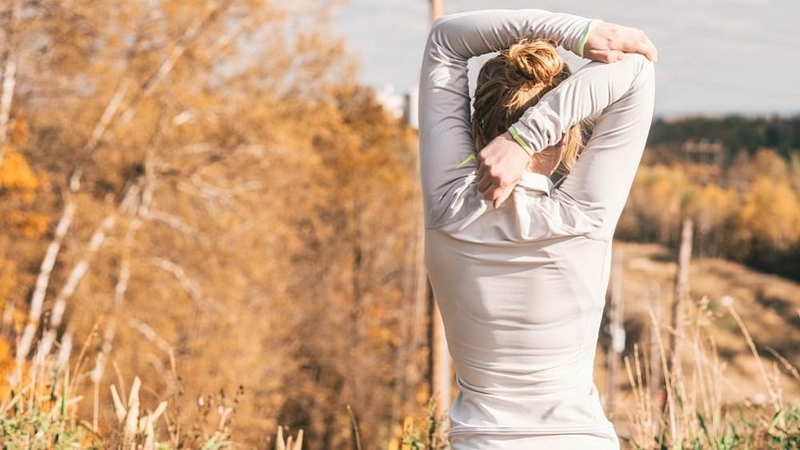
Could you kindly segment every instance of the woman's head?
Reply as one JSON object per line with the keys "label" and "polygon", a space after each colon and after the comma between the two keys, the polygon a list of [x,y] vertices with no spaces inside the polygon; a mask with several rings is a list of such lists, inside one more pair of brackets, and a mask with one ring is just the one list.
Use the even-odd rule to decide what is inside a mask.
{"label": "woman's head", "polygon": [[[529,107],[535,104],[548,92],[568,77],[570,73],[568,67],[559,56],[555,47],[551,42],[540,40],[523,40],[486,62],[479,73],[473,106],[474,110],[471,122],[473,137],[476,149],[480,150],[493,139],[507,131],[510,126],[518,120]],[[582,144],[580,126],[576,125],[569,130],[563,140],[562,167],[568,171],[574,166]]]}

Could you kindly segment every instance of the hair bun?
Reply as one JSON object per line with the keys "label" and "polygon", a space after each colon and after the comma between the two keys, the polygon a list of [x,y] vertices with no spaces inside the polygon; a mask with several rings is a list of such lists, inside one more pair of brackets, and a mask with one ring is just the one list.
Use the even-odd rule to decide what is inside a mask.
{"label": "hair bun", "polygon": [[531,87],[539,85],[551,85],[564,68],[564,62],[558,54],[556,47],[549,42],[540,40],[533,41],[523,40],[520,42],[512,45],[507,51],[506,57],[512,70],[507,73],[508,83],[515,86],[529,85]]}

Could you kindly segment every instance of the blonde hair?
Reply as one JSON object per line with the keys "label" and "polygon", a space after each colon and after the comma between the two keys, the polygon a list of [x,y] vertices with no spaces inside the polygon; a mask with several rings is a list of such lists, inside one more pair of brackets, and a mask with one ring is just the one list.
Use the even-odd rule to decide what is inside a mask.
{"label": "blonde hair", "polygon": [[[530,106],[534,105],[548,92],[567,78],[570,74],[569,68],[559,56],[554,44],[548,41],[525,39],[500,52],[497,56],[486,62],[479,73],[473,106],[474,110],[471,121],[471,125],[475,147],[479,151],[493,139],[506,132],[511,125],[517,121]],[[564,175],[574,167],[583,145],[580,125],[576,124],[567,131],[563,141],[564,145],[557,173]]]}

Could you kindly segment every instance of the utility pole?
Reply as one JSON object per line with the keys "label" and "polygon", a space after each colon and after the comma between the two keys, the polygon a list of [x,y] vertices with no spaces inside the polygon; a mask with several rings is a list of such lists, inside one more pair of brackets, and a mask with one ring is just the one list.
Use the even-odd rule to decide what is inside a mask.
{"label": "utility pole", "polygon": [[[424,221],[421,220],[423,212],[420,206],[419,211],[420,222],[417,226],[416,243],[416,271],[413,308],[412,315],[411,340],[408,347],[412,355],[410,359],[414,360],[423,338],[427,339],[429,347],[428,360],[428,379],[431,391],[431,397],[436,399],[436,417],[444,417],[450,408],[452,383],[452,374],[448,349],[441,315],[429,282],[424,262]],[[406,118],[409,125],[417,129],[417,90],[412,90],[407,99]],[[442,0],[430,0],[430,20],[431,24],[442,14],[443,8]],[[407,386],[402,396],[405,409],[409,403],[410,395]],[[417,372],[408,371],[407,379],[410,385],[417,381],[417,377],[412,375]]]}
{"label": "utility pole", "polygon": [[430,14],[431,12],[430,20],[431,24],[439,17],[443,14],[443,0],[431,0],[431,5]]}
{"label": "utility pole", "polygon": [[[441,417],[447,414],[451,404],[452,374],[449,354],[441,315],[429,283],[427,297],[430,314],[429,320],[431,343],[431,383],[432,395],[437,396],[436,416]],[[431,24],[443,13],[443,0],[431,0]]]}
{"label": "utility pole", "polygon": [[679,250],[678,263],[672,307],[672,327],[673,331],[670,348],[671,352],[671,361],[670,368],[672,375],[677,381],[682,375],[680,356],[683,344],[684,336],[683,324],[685,315],[684,310],[688,295],[689,289],[689,272],[692,249],[693,229],[693,222],[690,218],[685,218],[682,223],[681,238]]}
{"label": "utility pole", "polygon": [[693,223],[691,219],[683,218],[677,270],[671,310],[672,310],[671,322],[672,332],[670,343],[671,356],[668,370],[664,375],[665,381],[668,377],[671,382],[664,382],[669,387],[666,394],[669,407],[668,423],[672,433],[672,437],[676,442],[680,442],[682,438],[678,426],[678,419],[675,405],[676,403],[675,394],[682,392],[683,378],[680,356],[681,356],[684,338],[684,314],[685,303],[688,299],[689,285],[689,273],[692,249]]}

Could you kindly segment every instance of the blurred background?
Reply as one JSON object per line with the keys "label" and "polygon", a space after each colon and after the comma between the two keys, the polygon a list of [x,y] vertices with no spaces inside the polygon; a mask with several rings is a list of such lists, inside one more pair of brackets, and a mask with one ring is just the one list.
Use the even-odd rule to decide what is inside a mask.
{"label": "blurred background", "polygon": [[[419,0],[179,0],[0,0],[0,424],[4,448],[272,448],[291,435],[294,449],[301,429],[304,449],[444,448],[445,415],[454,382],[422,265],[421,208],[417,176],[416,93],[420,60],[430,22],[439,14],[489,8],[542,8],[643,28],[659,48],[656,113],[645,157],[618,229],[607,319],[602,328],[595,373],[607,409],[627,447],[634,448],[800,448],[800,373],[800,89],[797,85],[799,36],[790,20],[800,14],[800,4],[789,0],[678,0],[656,3],[627,0],[558,2]],[[565,55],[575,68],[584,62]]]}

